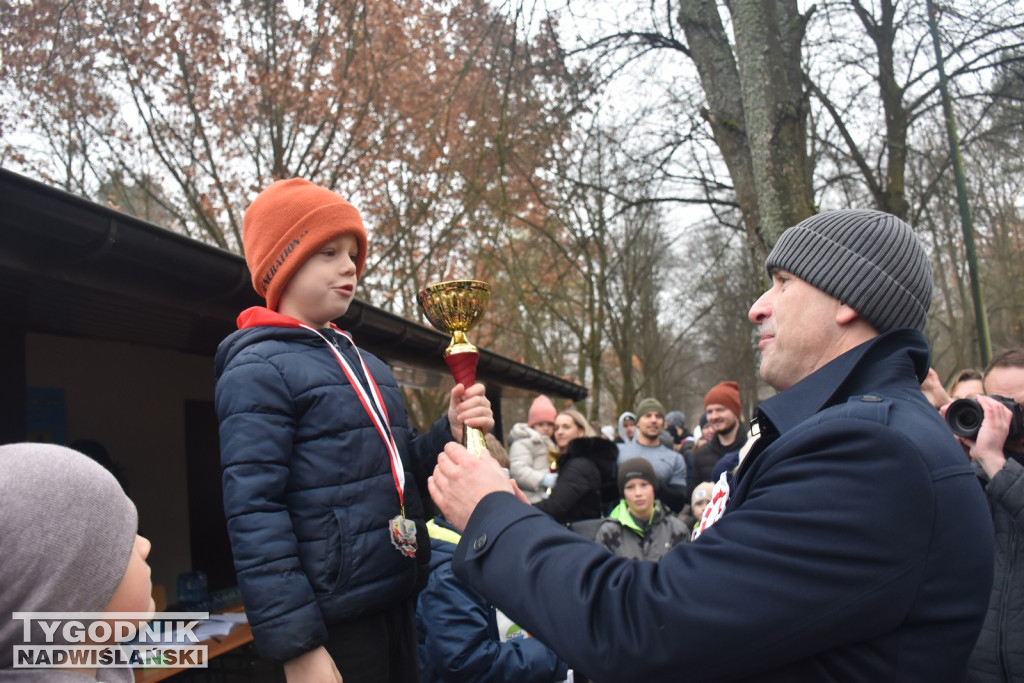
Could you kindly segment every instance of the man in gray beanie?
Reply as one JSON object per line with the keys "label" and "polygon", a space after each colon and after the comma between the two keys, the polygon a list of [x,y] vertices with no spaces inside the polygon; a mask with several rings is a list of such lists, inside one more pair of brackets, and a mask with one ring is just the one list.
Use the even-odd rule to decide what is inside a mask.
{"label": "man in gray beanie", "polygon": [[[29,644],[23,640],[24,620],[13,618],[15,612],[141,612],[147,620],[153,608],[149,570],[145,562],[150,543],[136,534],[137,516],[134,504],[127,498],[114,476],[100,465],[77,451],[51,444],[22,443],[0,446],[0,653],[0,680],[22,680],[71,681],[92,678],[107,681],[131,681],[131,668],[101,668],[86,673],[64,669],[12,669],[15,646],[47,643],[36,629]],[[48,644],[69,644],[60,640],[61,628]]]}
{"label": "man in gray beanie", "polygon": [[983,494],[962,451],[919,387],[929,368],[929,348],[922,334],[932,290],[927,254],[909,226],[896,217],[876,211],[851,210],[817,214],[785,232],[766,261],[773,285],[750,309],[749,319],[760,328],[761,377],[780,393],[760,403],[731,485],[716,485],[693,543],[675,546],[658,563],[624,563],[549,523],[521,502],[497,465],[449,443],[429,483],[436,504],[463,535],[452,564],[456,575],[576,668],[601,681],[672,680],[693,671],[706,680],[769,681],[965,681],[968,656],[981,628],[993,573],[993,532]]}

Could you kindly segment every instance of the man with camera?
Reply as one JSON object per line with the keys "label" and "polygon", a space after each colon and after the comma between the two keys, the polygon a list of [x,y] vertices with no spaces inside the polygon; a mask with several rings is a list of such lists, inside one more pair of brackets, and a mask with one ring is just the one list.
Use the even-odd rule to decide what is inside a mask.
{"label": "man with camera", "polygon": [[983,481],[995,524],[995,578],[989,607],[983,628],[969,662],[969,681],[1010,681],[1024,679],[1024,614],[1019,607],[1024,604],[1024,423],[1024,347],[1016,347],[997,354],[984,373],[985,394],[951,403],[943,411],[959,440],[967,447]]}

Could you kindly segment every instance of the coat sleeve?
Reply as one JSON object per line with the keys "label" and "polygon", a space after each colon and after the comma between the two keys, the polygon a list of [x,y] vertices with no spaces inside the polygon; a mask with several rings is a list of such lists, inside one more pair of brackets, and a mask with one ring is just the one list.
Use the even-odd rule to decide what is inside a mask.
{"label": "coat sleeve", "polygon": [[596,466],[585,458],[574,458],[559,474],[558,479],[548,498],[533,505],[533,507],[549,515],[560,523],[565,523],[568,519],[569,514],[578,502],[587,494],[599,490],[601,485],[600,474]]}
{"label": "coat sleeve", "polygon": [[240,589],[258,650],[263,657],[278,661],[286,661],[326,643],[326,627],[309,580],[300,565],[297,540],[287,507],[286,492],[295,426],[292,401],[283,378],[272,363],[254,358],[229,367],[217,382],[216,406],[220,424],[222,479],[225,515]]}
{"label": "coat sleeve", "polygon": [[535,637],[503,642],[494,638],[490,608],[481,596],[468,588],[454,576],[449,563],[432,570],[427,586],[419,596],[417,618],[419,622],[421,659],[429,659],[444,682],[481,681],[520,681],[524,683],[548,683],[565,678],[567,667],[555,654]]}
{"label": "coat sleeve", "polygon": [[513,442],[509,449],[509,469],[511,476],[522,489],[536,492],[541,490],[541,482],[546,472],[535,469],[533,465],[534,455],[530,448],[531,440],[528,436]]}
{"label": "coat sleeve", "polygon": [[442,452],[447,443],[454,440],[446,413],[436,421],[427,432],[415,436],[410,440],[411,461],[410,465],[421,491],[426,491],[426,480],[431,476],[436,465],[438,455]]}
{"label": "coat sleeve", "polygon": [[[943,533],[931,478],[908,439],[891,430],[835,427],[829,430],[808,429],[793,437],[786,455],[758,472],[746,498],[693,543],[675,545],[659,563],[630,562],[562,528],[505,492],[485,496],[471,516],[452,561],[455,574],[520,624],[543,640],[576,670],[600,672],[604,681],[673,680],[680,671],[700,671],[708,679],[749,676],[801,660],[842,643],[859,642],[895,632],[905,619],[927,563],[932,536]],[[985,572],[984,541],[964,543],[981,557],[962,557],[963,573]]]}

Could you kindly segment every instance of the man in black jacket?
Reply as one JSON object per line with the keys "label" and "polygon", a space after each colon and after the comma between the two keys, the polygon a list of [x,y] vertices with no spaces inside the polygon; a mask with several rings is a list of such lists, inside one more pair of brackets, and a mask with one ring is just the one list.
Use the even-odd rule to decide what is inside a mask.
{"label": "man in black jacket", "polygon": [[705,444],[695,450],[693,455],[694,471],[690,479],[690,495],[700,482],[714,481],[712,474],[716,465],[726,453],[737,451],[746,443],[747,431],[740,418],[742,411],[740,401],[739,384],[733,381],[723,381],[711,388],[704,397],[704,405],[707,422],[714,431],[713,437]]}
{"label": "man in black jacket", "polygon": [[1024,524],[1019,513],[1024,507],[1024,433],[1008,439],[1013,415],[1009,408],[989,396],[994,395],[1012,399],[1019,404],[1024,403],[1024,348],[1018,346],[996,355],[986,370],[983,381],[986,395],[975,397],[984,409],[984,416],[976,440],[960,439],[967,445],[983,479],[995,526],[996,573],[989,608],[982,631],[970,660],[969,680],[1007,682],[1024,679],[1024,615],[1019,608],[1024,602]]}
{"label": "man in black jacket", "polygon": [[922,334],[932,290],[930,262],[910,226],[894,216],[875,211],[850,210],[819,214],[786,231],[765,262],[774,284],[751,308],[749,317],[760,329],[761,377],[780,393],[762,403],[754,416],[753,432],[731,486],[717,486],[695,542],[674,547],[657,565],[620,559],[565,531],[515,499],[513,486],[492,460],[472,457],[456,443],[446,446],[429,484],[434,500],[463,535],[451,565],[456,574],[587,676],[600,681],[670,680],[823,681],[964,681],[969,655],[982,624],[992,579],[992,526],[982,493],[964,454],[919,387],[928,370],[928,346]]}

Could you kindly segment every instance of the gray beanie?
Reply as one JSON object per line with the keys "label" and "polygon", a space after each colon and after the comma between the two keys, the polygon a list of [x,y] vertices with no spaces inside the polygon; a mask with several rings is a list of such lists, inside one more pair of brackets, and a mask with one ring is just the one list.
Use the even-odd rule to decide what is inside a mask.
{"label": "gray beanie", "polygon": [[134,545],[137,528],[137,511],[112,474],[85,455],[65,447],[49,444],[22,443],[0,446],[0,602],[0,669],[12,666],[13,646],[22,643],[24,621],[12,619],[12,612],[103,612],[125,575]]}
{"label": "gray beanie", "polygon": [[783,269],[848,305],[880,333],[903,327],[923,330],[931,300],[933,284],[930,262],[921,243],[910,226],[895,216],[881,211],[852,209],[819,213],[784,231],[764,264],[769,273],[775,268]]}
{"label": "gray beanie", "polygon": [[674,410],[666,414],[664,418],[666,425],[670,425],[675,426],[681,429],[685,429],[685,414],[678,410]]}

